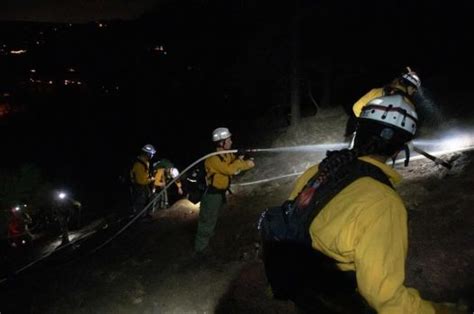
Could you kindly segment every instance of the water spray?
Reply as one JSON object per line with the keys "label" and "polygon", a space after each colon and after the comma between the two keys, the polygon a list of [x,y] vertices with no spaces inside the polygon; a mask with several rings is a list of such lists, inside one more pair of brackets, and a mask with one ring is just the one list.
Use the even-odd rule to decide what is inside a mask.
{"label": "water spray", "polygon": [[305,145],[285,147],[269,148],[260,148],[237,150],[237,149],[217,151],[203,156],[192,163],[187,167],[176,177],[171,180],[159,193],[152,197],[148,204],[126,224],[111,237],[89,253],[91,254],[97,251],[109,243],[124,231],[144,214],[164,192],[185,174],[199,163],[208,158],[216,155],[220,155],[230,153],[258,153],[269,152],[273,153],[280,152],[324,152],[329,149],[340,149],[348,145],[345,143],[337,143],[333,144],[325,144]]}

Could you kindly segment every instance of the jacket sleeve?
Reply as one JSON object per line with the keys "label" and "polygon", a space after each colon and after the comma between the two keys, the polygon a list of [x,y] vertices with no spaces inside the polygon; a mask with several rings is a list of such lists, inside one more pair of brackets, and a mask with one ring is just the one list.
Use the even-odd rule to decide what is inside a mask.
{"label": "jacket sleeve", "polygon": [[356,239],[354,256],[356,273],[359,292],[378,313],[387,314],[407,313],[428,314],[435,313],[433,305],[420,297],[418,291],[404,286],[405,274],[405,264],[408,243],[407,236],[407,223],[406,210],[401,200],[394,197],[390,199],[383,199],[364,209],[364,216],[357,219],[365,219],[370,222],[362,227],[360,239]]}
{"label": "jacket sleeve", "polygon": [[133,166],[132,170],[132,174],[134,178],[134,182],[140,185],[145,185],[149,183],[149,178],[148,173],[144,165],[138,162],[136,162]]}
{"label": "jacket sleeve", "polygon": [[370,101],[375,98],[380,97],[383,95],[383,89],[381,88],[375,88],[377,89],[373,89],[368,92],[357,101],[353,106],[353,112],[357,118],[358,117],[359,117],[361,113],[363,107]]}
{"label": "jacket sleeve", "polygon": [[249,163],[248,161],[237,158],[233,161],[231,163],[227,163],[223,161],[217,156],[213,156],[207,160],[207,164],[206,166],[212,169],[217,173],[228,176],[236,175],[243,170],[247,170],[253,167]]}

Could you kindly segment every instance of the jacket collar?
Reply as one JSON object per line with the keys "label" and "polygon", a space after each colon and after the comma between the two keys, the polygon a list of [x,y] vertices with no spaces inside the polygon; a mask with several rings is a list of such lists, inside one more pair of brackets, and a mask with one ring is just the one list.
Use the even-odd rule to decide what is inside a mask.
{"label": "jacket collar", "polygon": [[391,183],[395,185],[400,183],[402,180],[402,176],[394,169],[390,166],[385,163],[383,163],[369,156],[364,156],[357,159],[359,159],[366,162],[371,164],[381,169],[387,176],[391,182]]}

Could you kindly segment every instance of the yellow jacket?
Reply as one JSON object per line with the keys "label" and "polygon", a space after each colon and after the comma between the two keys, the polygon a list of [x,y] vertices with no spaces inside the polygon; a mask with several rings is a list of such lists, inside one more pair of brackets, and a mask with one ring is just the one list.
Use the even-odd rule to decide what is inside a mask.
{"label": "yellow jacket", "polygon": [[[157,187],[163,188],[167,183],[166,180],[166,175],[165,170],[169,170],[164,168],[160,168],[156,170],[154,177],[154,186]],[[178,188],[182,188],[182,184],[180,180],[175,181],[175,183]]]}
{"label": "yellow jacket", "polygon": [[[354,104],[352,109],[356,117],[359,117],[364,106],[373,99],[384,96],[385,92],[384,88],[375,88],[373,89],[372,89],[363,96],[355,103]],[[406,88],[397,84],[393,84],[392,88],[400,90],[402,92],[406,93]],[[413,105],[412,101],[404,96],[405,101]]]}
{"label": "yellow jacket", "polygon": [[254,167],[250,165],[249,161],[238,159],[235,155],[231,153],[226,153],[228,154],[216,155],[210,157],[205,160],[206,178],[208,185],[220,190],[224,190],[228,189],[230,184],[230,180],[232,176],[237,174],[244,170],[247,170]]}
{"label": "yellow jacket", "polygon": [[149,163],[144,157],[140,156],[138,157],[141,161],[136,160],[134,163],[132,168],[130,172],[131,181],[136,184],[141,185],[146,185],[150,183],[149,174]]}
{"label": "yellow jacket", "polygon": [[[433,305],[429,302],[422,299],[416,289],[404,287],[405,271],[405,262],[407,254],[408,241],[407,236],[407,215],[405,207],[397,192],[373,178],[365,177],[355,181],[340,192],[323,208],[310,225],[310,234],[314,248],[336,260],[341,270],[351,270],[356,272],[357,283],[359,292],[378,313],[391,314],[422,314],[435,313]],[[392,183],[396,184],[401,180],[401,176],[389,166],[367,156],[358,158],[380,168],[389,178]],[[294,200],[308,180],[317,172],[317,166],[312,166],[297,181],[289,199]]]}
{"label": "yellow jacket", "polygon": [[165,175],[165,168],[160,168],[156,170],[154,178],[154,186],[157,187],[163,188],[166,184]]}

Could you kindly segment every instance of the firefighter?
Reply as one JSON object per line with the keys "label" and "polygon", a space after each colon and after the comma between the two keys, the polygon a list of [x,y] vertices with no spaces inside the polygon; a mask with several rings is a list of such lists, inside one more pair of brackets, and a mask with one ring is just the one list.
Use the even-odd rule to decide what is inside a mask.
{"label": "firefighter", "polygon": [[150,161],[156,152],[155,148],[152,145],[148,144],[143,146],[139,155],[134,162],[130,171],[131,190],[132,206],[132,215],[134,215],[141,211],[148,203],[150,199],[151,194],[151,190],[150,185],[154,182],[154,178],[150,174]]}
{"label": "firefighter", "polygon": [[53,204],[53,210],[58,220],[61,234],[61,245],[65,245],[70,243],[69,234],[69,224],[72,217],[78,218],[79,212],[82,206],[80,202],[72,198],[63,191],[58,191],[55,197],[55,200]]}
{"label": "firefighter", "polygon": [[[342,271],[355,287],[348,293],[347,282],[338,284],[335,278],[308,278],[310,291],[295,302],[303,313],[366,313],[374,310],[379,313],[464,313],[455,308],[423,300],[416,289],[405,287],[405,267],[408,245],[407,211],[399,195],[392,185],[400,181],[401,177],[394,169],[387,165],[386,161],[401,150],[415,135],[417,124],[417,115],[413,106],[401,95],[392,95],[374,99],[362,108],[358,120],[358,125],[353,149],[347,149],[337,152],[317,166],[310,167],[298,180],[288,200],[297,204],[302,201],[307,190],[306,183],[314,178],[329,178],[339,169],[357,159],[378,168],[390,183],[386,184],[369,177],[363,177],[355,180],[336,194],[321,210],[309,224],[309,232],[312,247],[316,252],[321,253],[333,263],[338,274]],[[324,287],[340,287],[337,292],[347,291],[344,296],[324,292]],[[350,311],[342,306],[349,298]]]}
{"label": "firefighter", "polygon": [[[162,159],[153,165],[154,171],[154,179],[153,194],[157,194],[163,191],[163,192],[159,198],[155,200],[155,203],[152,210],[159,209],[164,209],[169,207],[169,195],[168,191],[163,189],[170,181],[178,177],[179,173],[178,169],[174,167],[172,163],[166,159]],[[178,179],[175,183],[178,195],[183,195],[182,183]]]}
{"label": "firefighter", "polygon": [[8,237],[9,243],[11,247],[16,248],[23,246],[27,246],[31,243],[33,238],[30,232],[28,227],[32,222],[31,218],[27,212],[27,205],[21,205],[13,207],[10,211],[11,215],[8,224]]}
{"label": "firefighter", "polygon": [[354,129],[356,125],[356,118],[359,117],[363,107],[374,98],[398,94],[403,96],[405,101],[413,105],[415,105],[414,96],[421,87],[421,80],[416,72],[412,71],[410,67],[407,67],[407,72],[394,79],[388,84],[382,87],[371,89],[354,104],[352,108],[353,114],[349,119],[346,126],[345,136],[350,140],[353,139],[354,134]]}
{"label": "firefighter", "polygon": [[[201,199],[198,226],[195,242],[194,250],[197,255],[201,255],[209,251],[208,248],[209,242],[214,232],[220,210],[226,201],[226,193],[229,188],[232,176],[236,175],[243,171],[253,168],[255,165],[252,160],[246,160],[231,153],[208,157],[205,162],[207,189]],[[221,127],[216,129],[212,133],[212,140],[216,146],[216,151],[230,150],[232,146],[231,134],[228,128]]]}

